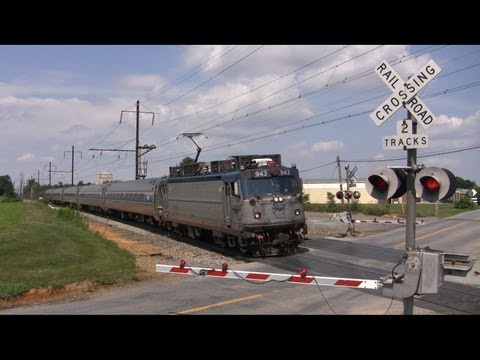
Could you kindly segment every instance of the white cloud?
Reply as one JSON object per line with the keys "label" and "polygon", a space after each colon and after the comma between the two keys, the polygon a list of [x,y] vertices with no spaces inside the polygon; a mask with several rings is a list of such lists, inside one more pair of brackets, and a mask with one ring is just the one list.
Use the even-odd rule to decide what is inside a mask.
{"label": "white cloud", "polygon": [[[155,125],[151,126],[151,115],[142,115],[140,121],[140,144],[157,144],[158,148],[142,158],[155,161],[150,167],[151,175],[162,176],[187,153],[195,155],[195,145],[188,139],[174,140],[183,132],[204,132],[208,139],[201,137],[195,139],[203,150],[199,160],[222,159],[229,155],[253,153],[281,153],[285,163],[295,162],[300,170],[333,162],[336,154],[343,159],[367,159],[378,153],[377,159],[394,156],[400,153],[382,151],[381,137],[395,134],[395,117],[377,130],[367,114],[352,116],[377,107],[385,98],[363,103],[362,101],[389,91],[377,75],[373,73],[354,82],[346,82],[337,87],[325,86],[366,71],[371,71],[383,60],[391,61],[417,50],[404,45],[386,46],[342,65],[344,61],[373,49],[376,45],[354,45],[276,81],[280,77],[304,65],[343,47],[339,45],[318,46],[310,45],[279,46],[267,45],[207,83],[193,89],[254,50],[260,45],[213,45],[209,46],[186,46],[168,55],[160,65],[148,67],[147,62],[139,62],[138,73],[131,73],[132,67],[120,61],[105,74],[93,73],[90,65],[77,74],[50,73],[51,78],[27,75],[8,82],[8,74],[0,78],[0,153],[8,154],[19,163],[12,172],[42,169],[48,156],[59,170],[69,170],[68,152],[72,145],[84,155],[75,159],[78,176],[87,181],[93,181],[100,170],[112,170],[116,179],[132,179],[134,154],[106,152],[102,155],[88,151],[90,147],[134,149],[135,141],[135,113],[124,113],[119,125],[121,110],[135,110],[135,100],[140,99],[141,110],[155,111]],[[457,102],[460,95],[449,94],[450,104],[445,107],[446,97],[440,96],[427,101],[432,111],[440,117],[427,132],[419,126],[419,132],[430,135],[429,147],[418,152],[457,148],[477,144],[480,133],[480,110],[475,112],[475,89],[471,88],[472,99],[462,98],[462,103]],[[404,79],[424,65],[431,55],[426,55],[393,67]],[[164,86],[176,80],[171,74],[194,75],[162,93]],[[447,76],[432,81],[432,87],[450,88]],[[334,165],[319,168],[314,176],[323,177],[332,173]],[[82,85],[89,79],[95,79],[96,84]],[[334,66],[339,66],[320,75],[315,75]],[[365,164],[365,173],[372,164]],[[298,84],[312,75],[311,80]],[[225,145],[212,151],[218,144]]]}
{"label": "white cloud", "polygon": [[330,141],[324,142],[323,140],[312,145],[311,150],[313,152],[330,152],[339,150],[343,148],[344,147],[344,143],[340,141]]}
{"label": "white cloud", "polygon": [[423,130],[422,131],[430,135],[430,148],[435,150],[442,149],[460,148],[478,144],[480,135],[480,109],[474,113],[464,118],[453,116],[449,117],[445,115],[438,116],[437,120],[427,131]]}
{"label": "white cloud", "polygon": [[35,159],[35,155],[30,153],[25,153],[16,159],[17,162],[24,162],[31,161]]}
{"label": "white cloud", "polygon": [[55,157],[51,156],[38,156],[31,153],[26,153],[24,154],[23,154],[16,159],[16,162],[22,163],[23,162],[34,162],[53,161]]}
{"label": "white cloud", "polygon": [[155,74],[130,74],[120,78],[120,85],[127,87],[150,88],[154,88],[153,91],[159,90],[166,85],[166,80],[162,76]]}
{"label": "white cloud", "polygon": [[[382,60],[393,61],[410,54],[407,45],[384,45],[373,51],[379,45],[351,45],[343,49],[346,45],[265,45],[254,54],[224,72],[221,76],[236,81],[250,81],[256,78],[265,76],[280,77],[301,67],[306,66],[290,76],[292,83],[305,81],[301,87],[307,90],[318,89],[346,79],[352,76],[368,70],[373,70]],[[224,46],[192,46],[187,48],[185,56],[187,66],[201,66],[211,62],[211,65],[203,69],[205,76],[213,76],[256,49],[259,45],[245,45],[239,46],[223,57],[217,56],[226,52],[233,47],[225,44]],[[406,77],[415,71],[426,61],[428,57],[424,56],[404,62],[395,67],[399,74]],[[362,88],[371,87],[371,82],[363,79],[351,83],[353,88]],[[373,81],[377,86],[383,84],[376,74],[371,74]]]}
{"label": "white cloud", "polygon": [[308,146],[308,144],[304,139],[303,141],[299,141],[291,143],[285,150],[285,154],[291,154],[294,156],[289,156],[294,159],[303,158],[311,158],[313,155]]}
{"label": "white cloud", "polygon": [[69,96],[90,95],[93,91],[97,91],[79,83],[81,76],[75,73],[63,71],[38,71],[37,73],[25,75],[15,78],[8,82],[0,81],[0,97],[17,96],[34,96]]}

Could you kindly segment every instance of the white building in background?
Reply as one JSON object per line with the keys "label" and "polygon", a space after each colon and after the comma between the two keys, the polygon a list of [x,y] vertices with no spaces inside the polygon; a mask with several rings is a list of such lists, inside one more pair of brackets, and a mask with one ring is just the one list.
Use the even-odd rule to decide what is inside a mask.
{"label": "white building in background", "polygon": [[[327,193],[329,192],[335,195],[340,189],[340,184],[338,181],[328,180],[303,179],[303,189],[305,194],[310,194],[310,203],[327,203],[328,199]],[[363,204],[377,204],[378,200],[370,196],[366,189],[365,181],[356,181],[355,186],[349,188],[352,191],[356,191],[360,192],[360,198],[358,199],[358,203]],[[343,190],[347,190],[347,184],[343,181],[342,188]],[[339,203],[342,201],[336,199],[337,203]]]}
{"label": "white building in background", "polygon": [[98,177],[97,184],[103,184],[108,182],[112,182],[113,178],[113,174],[108,171],[103,171],[99,173]]}

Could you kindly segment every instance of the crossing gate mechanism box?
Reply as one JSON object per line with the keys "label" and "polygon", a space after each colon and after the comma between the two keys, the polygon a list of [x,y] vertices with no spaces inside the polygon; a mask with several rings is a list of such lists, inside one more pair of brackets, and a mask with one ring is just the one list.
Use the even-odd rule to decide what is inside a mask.
{"label": "crossing gate mechanism box", "polygon": [[443,252],[433,252],[423,251],[420,252],[421,260],[421,274],[418,285],[417,294],[421,294],[438,293],[438,289],[443,283],[444,278],[443,265]]}

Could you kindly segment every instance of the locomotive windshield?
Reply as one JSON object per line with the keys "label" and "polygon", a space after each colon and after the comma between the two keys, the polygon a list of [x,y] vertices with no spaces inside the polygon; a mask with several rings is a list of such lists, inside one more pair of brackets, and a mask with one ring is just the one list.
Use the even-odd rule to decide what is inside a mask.
{"label": "locomotive windshield", "polygon": [[301,192],[301,187],[298,179],[293,177],[273,177],[269,178],[260,178],[248,179],[247,184],[248,192],[248,196],[267,195],[281,195],[279,194],[288,195],[294,195],[297,193]]}

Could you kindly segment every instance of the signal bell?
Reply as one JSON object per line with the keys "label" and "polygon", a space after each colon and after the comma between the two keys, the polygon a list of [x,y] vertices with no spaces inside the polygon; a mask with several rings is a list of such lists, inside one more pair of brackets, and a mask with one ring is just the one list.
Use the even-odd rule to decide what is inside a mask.
{"label": "signal bell", "polygon": [[453,173],[446,169],[435,167],[425,167],[416,175],[415,184],[415,189],[418,197],[419,196],[426,201],[433,202],[445,199],[451,197],[454,193],[456,189],[456,179]]}
{"label": "signal bell", "polygon": [[402,196],[406,191],[406,174],[404,170],[400,169],[393,169],[385,167],[379,167],[375,169],[368,175],[366,185],[367,192],[374,198],[381,200],[387,200],[391,198],[397,198]]}

